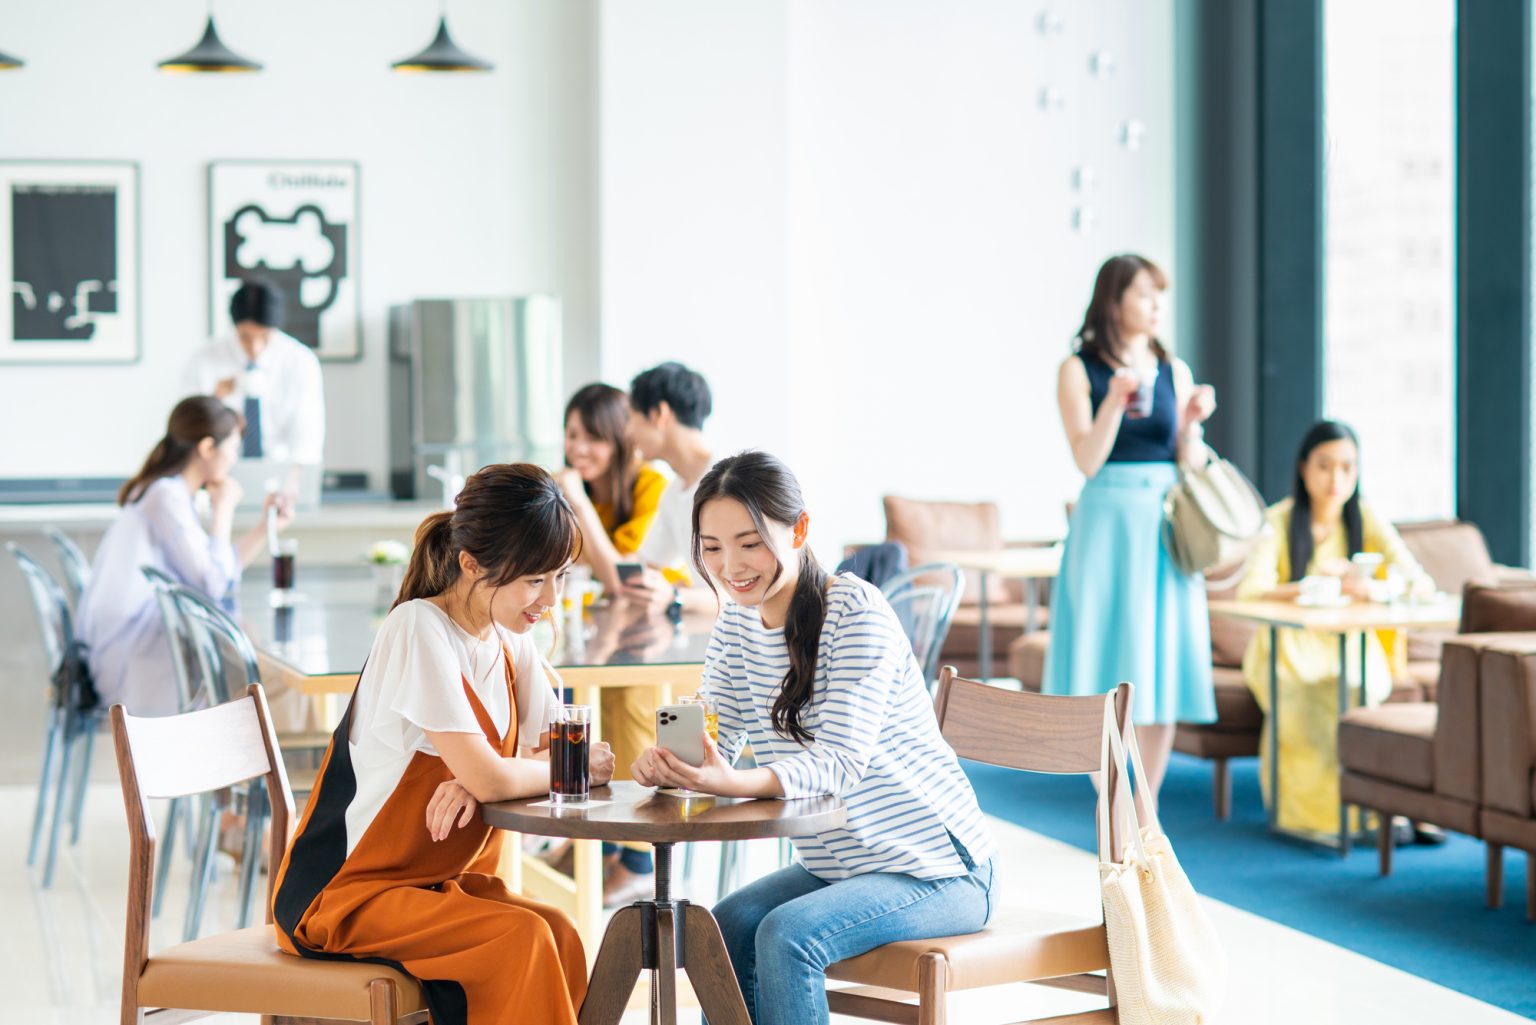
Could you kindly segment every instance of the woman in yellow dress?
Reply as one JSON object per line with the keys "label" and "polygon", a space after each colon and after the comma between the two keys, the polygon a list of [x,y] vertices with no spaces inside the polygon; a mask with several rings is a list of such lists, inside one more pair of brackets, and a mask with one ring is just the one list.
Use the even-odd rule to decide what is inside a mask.
{"label": "woman in yellow dress", "polygon": [[[1428,580],[1390,523],[1361,500],[1359,486],[1359,444],[1353,430],[1340,422],[1322,421],[1310,428],[1300,446],[1292,497],[1275,504],[1267,513],[1269,529],[1254,551],[1238,592],[1239,599],[1295,601],[1301,596],[1303,577],[1339,578],[1341,599],[1370,600],[1370,584],[1354,569],[1350,558],[1361,552],[1380,554],[1383,573],[1393,566],[1409,587],[1426,587]],[[1337,751],[1339,648],[1337,636],[1292,629],[1278,630],[1277,675],[1281,722],[1279,826],[1294,831],[1335,832],[1339,824],[1339,777]],[[1381,631],[1365,636],[1366,693],[1369,704],[1379,704],[1391,693],[1393,675],[1405,667],[1405,642],[1401,631]],[[1261,628],[1250,642],[1243,660],[1244,680],[1266,714],[1261,777],[1266,807],[1273,801],[1269,789],[1269,680],[1270,630]],[[1361,659],[1359,634],[1346,641],[1352,700],[1357,700]]]}
{"label": "woman in yellow dress", "polygon": [[[668,480],[640,456],[630,437],[630,402],[624,390],[596,382],[579,389],[568,402],[565,413],[565,451],[567,466],[558,479],[577,517],[583,537],[580,556],[609,595],[621,595],[620,562],[639,562],[639,550],[654,522]],[[616,778],[629,778],[628,766],[655,742],[653,715],[660,698],[655,687],[604,688],[601,698],[601,733],[622,763]],[[604,905],[623,904],[650,890],[652,867],[648,844],[622,848],[605,845],[609,863]]]}

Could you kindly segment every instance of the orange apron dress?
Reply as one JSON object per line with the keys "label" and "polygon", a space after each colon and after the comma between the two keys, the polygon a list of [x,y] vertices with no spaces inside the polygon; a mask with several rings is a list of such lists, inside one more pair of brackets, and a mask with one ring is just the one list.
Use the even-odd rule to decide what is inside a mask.
{"label": "orange apron dress", "polygon": [[[273,909],[280,949],[303,957],[390,964],[421,981],[434,1025],[509,1025],[532,1022],[574,1025],[587,987],[585,952],[572,921],[559,910],[515,895],[496,874],[504,834],[476,819],[435,844],[426,829],[426,808],[438,786],[452,777],[442,758],[417,750],[391,795],[348,856],[345,813],[358,788],[348,744],[357,691],[332,738],[306,810],[279,871]],[[512,712],[504,739],[467,680],[461,677],[465,693],[488,742],[505,757],[516,754],[519,720],[511,654],[503,650]]]}

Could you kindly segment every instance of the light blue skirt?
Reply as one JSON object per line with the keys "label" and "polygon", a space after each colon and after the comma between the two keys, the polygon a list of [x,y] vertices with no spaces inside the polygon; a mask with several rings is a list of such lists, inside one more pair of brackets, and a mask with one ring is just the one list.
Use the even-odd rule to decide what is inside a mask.
{"label": "light blue skirt", "polygon": [[1049,649],[1045,666],[1044,693],[1062,695],[1104,694],[1124,680],[1134,684],[1133,721],[1138,724],[1215,721],[1208,610],[1202,576],[1181,573],[1162,542],[1163,499],[1178,477],[1173,463],[1107,463],[1085,484],[1071,517],[1059,578],[1053,589]]}

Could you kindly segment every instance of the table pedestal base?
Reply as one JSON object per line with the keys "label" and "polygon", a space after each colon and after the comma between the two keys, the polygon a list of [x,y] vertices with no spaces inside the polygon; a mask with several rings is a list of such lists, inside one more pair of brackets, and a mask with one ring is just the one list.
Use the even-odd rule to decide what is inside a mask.
{"label": "table pedestal base", "polygon": [[655,1025],[676,1025],[676,971],[685,970],[710,1025],[751,1025],[717,922],[706,908],[670,896],[672,843],[654,844],[656,892],[653,900],[638,901],[616,913],[607,928],[592,971],[588,993],[579,1014],[580,1025],[619,1025],[641,970],[651,971],[651,1022]]}

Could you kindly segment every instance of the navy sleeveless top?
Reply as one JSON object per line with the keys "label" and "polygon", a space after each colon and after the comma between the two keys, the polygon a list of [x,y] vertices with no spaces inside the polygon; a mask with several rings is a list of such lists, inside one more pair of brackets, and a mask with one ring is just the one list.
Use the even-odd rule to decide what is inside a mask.
{"label": "navy sleeveless top", "polygon": [[[1113,446],[1106,462],[1175,462],[1178,425],[1177,399],[1170,361],[1162,360],[1159,364],[1154,390],[1153,410],[1149,416],[1140,418],[1123,417]],[[1079,352],[1078,356],[1089,377],[1092,406],[1095,416],[1107,394],[1110,380],[1116,370],[1097,356]]]}

